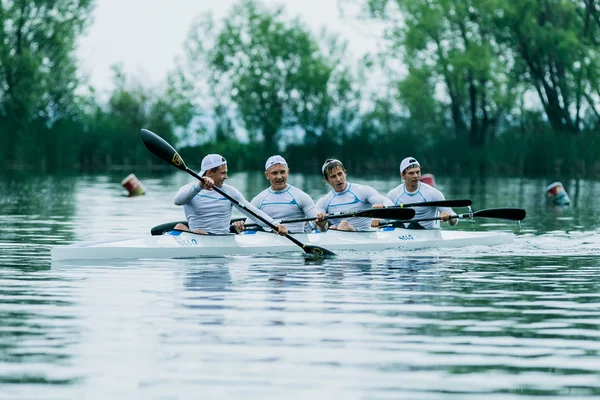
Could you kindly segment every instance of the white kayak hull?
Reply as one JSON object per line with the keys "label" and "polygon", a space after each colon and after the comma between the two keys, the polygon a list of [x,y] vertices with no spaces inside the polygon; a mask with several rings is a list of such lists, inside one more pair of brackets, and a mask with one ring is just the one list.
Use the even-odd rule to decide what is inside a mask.
{"label": "white kayak hull", "polygon": [[[185,232],[171,231],[159,236],[147,236],[129,239],[100,242],[88,242],[63,246],[56,246],[51,249],[51,261],[78,260],[169,258],[182,258],[291,252],[303,250],[288,239],[266,232],[247,232],[237,235],[201,235]],[[391,249],[404,250],[427,248],[449,248],[471,246],[485,246],[506,244],[514,241],[514,233],[490,231],[481,232],[454,230],[411,230],[396,228],[397,229],[366,232],[344,232],[331,230],[325,233],[295,234],[294,237],[303,243],[323,247],[332,251],[378,251]]]}

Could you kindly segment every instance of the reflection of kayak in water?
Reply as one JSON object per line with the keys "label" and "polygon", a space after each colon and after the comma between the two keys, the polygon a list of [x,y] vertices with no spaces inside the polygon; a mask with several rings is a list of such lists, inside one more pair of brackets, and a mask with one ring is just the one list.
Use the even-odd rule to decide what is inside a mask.
{"label": "reflection of kayak in water", "polygon": [[[212,256],[245,255],[267,253],[296,252],[303,251],[288,239],[268,232],[246,231],[240,234],[220,235],[203,235],[178,231],[169,231],[162,235],[100,242],[86,242],[70,245],[53,247],[51,251],[52,261],[69,260],[132,259],[155,258],[183,258]],[[296,234],[291,235],[304,243],[325,248],[334,251],[344,250],[359,251],[379,251],[389,249],[407,250],[426,248],[443,248],[462,247],[475,245],[482,246],[505,244],[514,241],[513,233],[492,231],[428,230],[413,230],[398,228],[387,228],[379,231],[359,232],[346,232],[333,230],[323,233]]]}

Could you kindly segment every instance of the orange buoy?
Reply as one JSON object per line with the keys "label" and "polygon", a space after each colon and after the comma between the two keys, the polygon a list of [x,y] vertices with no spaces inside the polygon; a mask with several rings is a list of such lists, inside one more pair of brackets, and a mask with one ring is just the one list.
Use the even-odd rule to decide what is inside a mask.
{"label": "orange buoy", "polygon": [[136,176],[132,173],[125,178],[120,184],[127,190],[129,197],[144,195],[145,193],[140,181],[138,180]]}

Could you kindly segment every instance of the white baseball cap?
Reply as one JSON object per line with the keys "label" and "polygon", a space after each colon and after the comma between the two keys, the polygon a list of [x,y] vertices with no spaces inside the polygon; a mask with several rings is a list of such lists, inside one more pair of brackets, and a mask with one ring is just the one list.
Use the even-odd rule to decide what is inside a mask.
{"label": "white baseball cap", "polygon": [[269,157],[265,164],[265,171],[267,171],[271,166],[279,164],[284,165],[288,165],[286,161],[282,156],[278,155],[274,155],[274,156]]}
{"label": "white baseball cap", "polygon": [[203,158],[201,165],[201,170],[199,174],[202,178],[207,171],[220,166],[226,164],[227,162],[225,158],[218,154],[209,154]]}
{"label": "white baseball cap", "polygon": [[420,167],[420,165],[418,161],[413,157],[408,157],[404,159],[403,159],[400,165],[400,173],[403,173],[408,167],[413,166],[415,165]]}

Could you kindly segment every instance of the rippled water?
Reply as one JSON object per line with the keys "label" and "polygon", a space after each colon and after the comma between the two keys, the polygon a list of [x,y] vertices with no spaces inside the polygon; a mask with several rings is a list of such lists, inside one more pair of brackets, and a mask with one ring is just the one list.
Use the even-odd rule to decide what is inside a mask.
{"label": "rippled water", "polygon": [[[126,198],[119,184],[123,176],[15,176],[0,178],[0,398],[62,399],[67,398],[244,398],[445,399],[580,398],[600,395],[600,219],[595,210],[600,184],[591,181],[563,182],[576,206],[561,213],[544,206],[545,180],[499,178],[473,181],[436,177],[447,198],[472,198],[474,208],[521,207],[529,212],[522,224],[498,220],[462,221],[458,229],[509,230],[518,234],[514,244],[491,248],[437,249],[412,252],[346,253],[334,259],[315,261],[296,254],[173,260],[152,260],[51,265],[49,247],[86,240],[101,240],[143,235],[155,224],[182,219],[182,210],[171,203],[176,189],[189,180],[184,173],[138,175],[148,191],[146,197]],[[250,197],[267,183],[260,174],[236,174],[229,181]],[[293,176],[291,181],[317,198],[327,190],[316,176]],[[384,193],[399,182],[365,178],[354,181],[369,183]]]}

